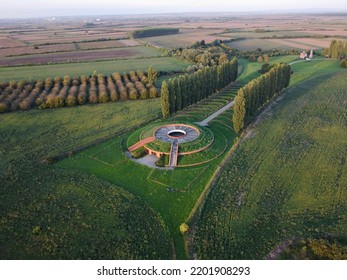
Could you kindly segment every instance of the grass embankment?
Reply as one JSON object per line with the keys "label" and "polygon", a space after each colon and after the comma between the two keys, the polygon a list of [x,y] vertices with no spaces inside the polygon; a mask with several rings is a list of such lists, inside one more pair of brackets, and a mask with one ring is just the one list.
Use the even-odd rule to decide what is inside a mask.
{"label": "grass embankment", "polygon": [[[195,241],[195,248],[200,259],[262,259],[277,245],[287,238],[298,237],[307,238],[347,232],[346,205],[347,168],[346,170],[347,133],[345,107],[347,81],[346,73],[318,75],[322,73],[339,71],[334,62],[316,62],[320,65],[299,63],[293,66],[294,72],[292,86],[287,92],[283,100],[252,130],[251,137],[244,141],[224,167],[220,177],[205,203],[199,221]],[[301,83],[303,77],[315,77]]]}
{"label": "grass embankment", "polygon": [[1,116],[0,129],[0,197],[0,259],[141,259],[172,258],[172,245],[161,219],[143,200],[116,186],[90,175],[73,170],[60,169],[55,166],[39,163],[42,159],[86,144],[100,138],[109,136],[121,130],[155,118],[160,111],[158,100],[116,103],[52,110],[9,113]]}

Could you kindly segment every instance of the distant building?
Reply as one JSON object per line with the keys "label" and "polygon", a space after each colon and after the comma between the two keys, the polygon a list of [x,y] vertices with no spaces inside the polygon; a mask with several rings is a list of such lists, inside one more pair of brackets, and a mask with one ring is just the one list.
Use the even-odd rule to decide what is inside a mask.
{"label": "distant building", "polygon": [[313,57],[313,50],[311,49],[309,57],[311,60]]}
{"label": "distant building", "polygon": [[307,53],[304,51],[300,53],[300,59],[306,59],[307,57]]}

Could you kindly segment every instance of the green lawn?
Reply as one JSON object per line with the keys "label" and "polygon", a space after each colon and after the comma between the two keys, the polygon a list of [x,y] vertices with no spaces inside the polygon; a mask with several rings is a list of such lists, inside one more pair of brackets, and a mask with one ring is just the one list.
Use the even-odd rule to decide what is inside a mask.
{"label": "green lawn", "polygon": [[[163,223],[161,217],[142,200],[127,191],[94,176],[72,170],[65,170],[52,165],[46,165],[40,162],[44,158],[79,147],[101,138],[110,136],[124,129],[128,129],[157,117],[159,110],[159,100],[147,100],[143,101],[112,103],[51,110],[8,113],[1,115],[0,130],[0,249],[0,259],[169,259],[173,257],[172,242],[167,233],[167,227]],[[112,158],[113,145],[104,149],[102,143],[96,152],[107,160],[122,161],[121,156]],[[115,146],[120,146],[119,141]]]}
{"label": "green lawn", "polygon": [[[220,177],[205,203],[205,206],[200,217],[195,238],[195,248],[199,259],[262,259],[276,246],[287,238],[300,237],[306,238],[347,232],[346,207],[347,168],[345,164],[347,147],[346,107],[345,103],[347,82],[346,71],[336,74],[326,74],[317,76],[318,69],[312,64],[310,69],[304,68],[309,66],[297,64],[294,69],[307,77],[309,73],[313,78],[298,84],[295,77],[284,98],[261,123],[252,130],[251,137],[244,141],[224,167]],[[319,66],[330,68],[328,61]],[[335,66],[335,72],[339,70]]]}
{"label": "green lawn", "polygon": [[49,76],[52,77],[70,75],[71,77],[85,75],[92,75],[94,71],[107,75],[116,72],[122,73],[139,70],[147,70],[151,64],[156,70],[169,72],[182,70],[187,68],[189,64],[173,57],[154,57],[152,58],[135,58],[93,62],[70,63],[62,64],[42,65],[30,66],[8,67],[0,67],[0,71],[1,81],[40,79],[44,79]]}

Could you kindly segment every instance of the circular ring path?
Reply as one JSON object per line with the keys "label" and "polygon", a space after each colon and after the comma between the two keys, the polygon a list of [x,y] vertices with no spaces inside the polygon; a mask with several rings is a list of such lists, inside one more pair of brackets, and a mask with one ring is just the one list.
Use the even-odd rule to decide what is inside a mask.
{"label": "circular ring path", "polygon": [[169,124],[171,125],[167,125],[159,127],[154,133],[155,138],[158,140],[166,142],[172,143],[176,140],[177,140],[178,144],[192,141],[196,139],[200,134],[199,130],[192,126],[180,124]]}

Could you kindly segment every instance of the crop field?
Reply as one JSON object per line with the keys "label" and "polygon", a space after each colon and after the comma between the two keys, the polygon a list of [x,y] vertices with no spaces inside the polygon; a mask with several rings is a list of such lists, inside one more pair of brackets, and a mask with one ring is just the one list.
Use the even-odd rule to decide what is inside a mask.
{"label": "crop field", "polygon": [[206,43],[210,43],[216,39],[222,39],[224,38],[218,35],[212,35],[216,32],[221,30],[211,29],[206,30],[202,29],[181,29],[179,34],[155,37],[149,37],[142,39],[145,41],[153,44],[160,47],[164,47],[169,49],[181,47],[184,47],[193,43],[197,41],[205,40]]}
{"label": "crop field", "polygon": [[87,75],[87,76],[92,75],[94,71],[107,75],[116,72],[123,73],[127,73],[134,70],[147,70],[150,65],[158,71],[165,71],[169,72],[174,71],[179,71],[187,68],[190,64],[181,60],[171,57],[152,57],[154,58],[133,59],[123,59],[108,61],[70,63],[51,65],[22,66],[10,67],[0,67],[0,76],[2,77],[2,81],[21,80],[27,80],[34,79],[34,80],[47,78],[47,75],[54,77],[58,76],[62,77],[68,75],[72,77],[76,76]]}
{"label": "crop field", "polygon": [[346,157],[347,143],[345,107],[347,79],[345,70],[338,74],[319,75],[290,88],[282,101],[270,112],[264,116],[264,120],[251,130],[250,135],[243,143],[225,166],[221,175],[206,202],[199,221],[195,242],[195,248],[200,259],[264,259],[271,250],[285,239],[295,237],[305,237],[346,232],[347,228],[346,211],[346,192],[347,180]]}
{"label": "crop field", "polygon": [[25,65],[29,64],[32,65],[39,64],[71,62],[96,61],[94,60],[111,60],[131,58],[154,57],[163,55],[162,53],[156,49],[148,47],[142,46],[138,46],[132,47],[117,48],[97,50],[75,51],[71,52],[60,52],[49,54],[31,55],[12,57],[0,58],[0,66],[4,66]]}
{"label": "crop field", "polygon": [[68,35],[70,34],[59,34],[59,32],[54,32],[58,34],[51,35],[46,33],[36,35],[34,34],[24,34],[12,35],[11,38],[27,43],[31,45],[38,45],[38,46],[46,44],[58,43],[79,42],[88,41],[92,41],[106,39],[119,39],[128,38],[128,35],[124,32],[106,33],[102,32],[98,34],[93,34],[85,33]]}
{"label": "crop field", "polygon": [[138,46],[141,44],[137,41],[129,39],[124,40],[115,40],[91,42],[74,43],[70,43],[47,45],[43,45],[36,48],[32,46],[14,47],[0,48],[0,56],[1,58],[13,56],[19,56],[37,54],[42,54],[63,52],[67,52],[83,50],[95,50],[113,48]]}
{"label": "crop field", "polygon": [[3,36],[5,37],[0,37],[0,48],[11,48],[25,46],[26,44],[17,40],[7,37]]}
{"label": "crop field", "polygon": [[266,39],[243,39],[245,40],[240,40],[228,43],[226,44],[229,46],[233,48],[244,50],[255,50],[259,48],[263,49],[264,51],[272,49],[283,49],[285,48],[282,43],[272,42]]}
{"label": "crop field", "polygon": [[139,46],[140,44],[138,41],[130,39],[125,39],[123,40],[114,40],[99,42],[92,42],[76,43],[78,49],[83,50],[99,49],[110,48],[123,47],[127,46],[130,47],[135,46]]}

